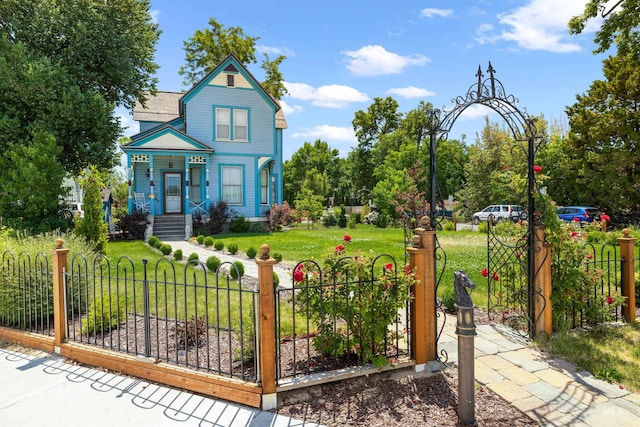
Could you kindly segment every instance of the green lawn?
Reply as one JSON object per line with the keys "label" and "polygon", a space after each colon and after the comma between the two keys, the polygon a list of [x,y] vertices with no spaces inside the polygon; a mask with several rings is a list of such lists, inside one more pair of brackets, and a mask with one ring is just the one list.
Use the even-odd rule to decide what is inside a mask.
{"label": "green lawn", "polygon": [[[303,227],[282,232],[246,233],[241,234],[225,233],[212,236],[215,241],[222,241],[226,247],[231,243],[236,243],[241,254],[251,247],[258,248],[265,243],[270,246],[271,254],[278,253],[284,257],[282,262],[291,266],[302,260],[311,259],[317,260],[334,251],[336,245],[343,243],[344,234],[351,236],[352,240],[347,247],[347,255],[351,255],[359,250],[376,255],[388,254],[394,257],[399,264],[403,264],[405,251],[403,230],[398,228],[380,228],[370,225],[359,224],[354,228],[320,228],[310,229]],[[487,264],[487,234],[470,231],[460,231],[456,232],[440,231],[437,235],[439,244],[444,251],[438,251],[440,256],[437,267],[440,274],[446,260],[446,267],[439,286],[438,294],[453,287],[453,271],[464,270],[478,286],[473,293],[474,303],[481,307],[487,307],[487,280],[479,273]]]}

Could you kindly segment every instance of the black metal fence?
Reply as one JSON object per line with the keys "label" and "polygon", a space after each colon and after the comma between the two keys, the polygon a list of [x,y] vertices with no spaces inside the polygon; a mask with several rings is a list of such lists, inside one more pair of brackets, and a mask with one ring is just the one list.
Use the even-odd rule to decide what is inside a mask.
{"label": "black metal fence", "polygon": [[[183,270],[164,257],[150,267],[145,260],[137,266],[129,257],[122,257],[112,266],[106,257],[100,256],[91,261],[80,255],[72,257],[65,275],[68,339],[74,341],[230,377],[257,382],[256,338],[257,334],[256,317],[257,289],[239,274],[235,265],[223,262],[215,273],[210,273],[201,261],[190,261]],[[231,276],[240,277],[234,281]]]}
{"label": "black metal fence", "polygon": [[2,253],[2,265],[0,275],[0,325],[51,336],[53,335],[52,321],[53,315],[53,301],[51,268],[49,262],[49,256],[39,253],[33,256],[23,251],[16,256],[13,252],[7,250]]}
{"label": "black metal fence", "polygon": [[[371,363],[392,364],[410,355],[411,340],[409,303],[405,299],[401,307],[393,303],[404,296],[389,293],[398,289],[398,273],[395,260],[387,255],[381,255],[374,259],[365,278],[354,270],[359,258],[344,257],[338,260],[331,269],[323,268],[314,261],[302,261],[296,265],[290,286],[276,288],[276,378],[279,380],[347,368],[356,367]],[[389,305],[393,305],[399,309],[389,311]]]}

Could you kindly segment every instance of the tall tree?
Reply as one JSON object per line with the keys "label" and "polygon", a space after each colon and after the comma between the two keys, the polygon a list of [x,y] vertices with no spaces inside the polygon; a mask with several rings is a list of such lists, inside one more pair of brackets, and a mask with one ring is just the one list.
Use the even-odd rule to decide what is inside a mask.
{"label": "tall tree", "polygon": [[398,111],[399,105],[391,96],[386,98],[374,98],[373,103],[369,107],[367,111],[360,110],[356,112],[352,124],[358,140],[358,145],[353,151],[349,153],[349,159],[352,163],[353,171],[354,175],[352,177],[355,187],[359,189],[370,190],[375,186],[374,176],[373,172],[376,165],[372,156],[372,149],[374,145],[382,136],[391,134],[397,130],[400,124],[403,115]]}
{"label": "tall tree", "polygon": [[620,54],[640,58],[640,0],[625,0],[620,3],[620,7],[614,10],[610,9],[612,5],[610,0],[590,0],[586,3],[584,11],[581,15],[572,17],[569,23],[570,34],[579,34],[584,30],[588,21],[605,13],[607,14],[595,36],[595,41],[598,47],[593,53],[605,53],[615,43]]}
{"label": "tall tree", "polygon": [[0,6],[0,33],[12,43],[23,42],[31,53],[48,58],[55,66],[63,68],[81,91],[92,90],[100,94],[108,103],[133,108],[137,99],[144,102],[148,93],[156,90],[157,79],[153,77],[159,66],[154,61],[155,47],[160,34],[158,27],[151,19],[149,0],[115,0],[111,1],[95,0],[4,0]]}
{"label": "tall tree", "polygon": [[284,171],[283,176],[284,184],[285,200],[295,200],[299,191],[300,191],[309,171],[314,170],[321,174],[324,173],[328,179],[328,191],[339,187],[340,178],[344,173],[341,174],[340,169],[339,150],[330,148],[327,142],[320,140],[316,140],[313,144],[306,142],[293,154],[290,160],[285,161],[283,167]]}
{"label": "tall tree", "polygon": [[628,215],[630,220],[638,220],[640,209],[640,130],[640,58],[620,54],[603,60],[603,69],[606,80],[598,80],[593,82],[586,94],[577,96],[577,102],[566,109],[571,130],[567,140],[566,151],[571,160],[572,169],[568,172],[575,183],[576,202],[597,206],[613,214]]}
{"label": "tall tree", "polygon": [[[185,58],[186,63],[179,69],[179,74],[183,76],[183,84],[187,87],[191,87],[222,62],[232,52],[245,66],[258,62],[255,55],[256,49],[256,43],[260,38],[246,35],[241,27],[230,27],[226,29],[214,18],[210,18],[209,23],[210,27],[203,30],[197,30],[191,38],[184,42]],[[287,93],[279,66],[287,57],[280,55],[272,61],[266,55],[260,67],[265,71],[266,79],[261,84],[270,95],[279,100],[282,96]]]}

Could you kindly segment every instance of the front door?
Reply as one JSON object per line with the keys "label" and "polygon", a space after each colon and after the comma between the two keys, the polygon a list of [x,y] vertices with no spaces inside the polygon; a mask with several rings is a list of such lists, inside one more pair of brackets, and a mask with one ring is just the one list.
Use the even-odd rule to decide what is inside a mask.
{"label": "front door", "polygon": [[174,172],[166,172],[164,175],[164,200],[165,212],[166,214],[177,213],[182,213],[182,174]]}

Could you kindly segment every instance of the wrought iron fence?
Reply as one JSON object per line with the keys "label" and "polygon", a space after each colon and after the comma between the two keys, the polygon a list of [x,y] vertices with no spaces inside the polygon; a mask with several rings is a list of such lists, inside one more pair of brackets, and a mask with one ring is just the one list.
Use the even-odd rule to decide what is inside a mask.
{"label": "wrought iron fence", "polygon": [[[71,260],[65,276],[68,339],[116,351],[163,361],[168,363],[253,382],[257,382],[257,331],[256,320],[257,288],[242,278],[236,266],[230,263],[222,263],[215,273],[208,273],[204,263],[195,260],[188,263],[181,274],[170,260],[163,258],[150,267],[144,259],[141,267],[127,257],[122,257],[113,265],[102,255],[89,262],[83,255],[76,255]],[[234,281],[231,276],[240,277]]]}
{"label": "wrought iron fence", "polygon": [[16,256],[13,252],[6,250],[2,255],[2,263],[0,281],[0,325],[51,336],[53,335],[52,323],[53,309],[52,274],[48,256],[42,253],[32,256],[23,251]]}
{"label": "wrought iron fence", "polygon": [[276,316],[276,378],[279,380],[375,363],[386,364],[395,362],[409,356],[411,347],[410,315],[409,304],[406,299],[397,311],[388,310],[387,298],[402,297],[397,294],[399,273],[394,259],[387,255],[381,255],[374,259],[366,279],[354,271],[354,263],[358,263],[358,257],[345,257],[340,259],[329,269],[323,268],[314,261],[302,261],[296,265],[290,287],[278,287],[275,292]]}
{"label": "wrought iron fence", "polygon": [[[607,298],[621,295],[622,274],[625,260],[620,257],[620,249],[619,245],[604,244],[598,248],[590,243],[586,243],[586,258],[581,267],[589,274],[591,273],[597,283],[581,296],[581,300],[573,305],[571,309],[567,312],[563,320],[572,328],[583,327],[589,324],[597,324],[607,320],[613,320],[618,321],[622,319],[622,308],[618,307],[612,312],[613,319],[602,318],[600,309],[608,305]],[[554,262],[563,262],[558,254]]]}

